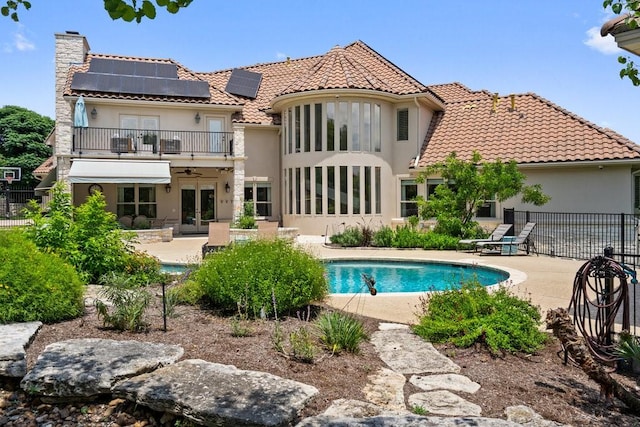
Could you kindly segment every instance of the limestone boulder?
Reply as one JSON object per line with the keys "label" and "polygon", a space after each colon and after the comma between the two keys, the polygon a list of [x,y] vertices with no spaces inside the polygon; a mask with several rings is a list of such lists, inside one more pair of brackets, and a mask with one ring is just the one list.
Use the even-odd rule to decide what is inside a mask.
{"label": "limestone boulder", "polygon": [[237,426],[241,425],[270,426],[290,425],[297,417],[299,412],[318,391],[315,387],[267,373],[241,370],[233,366],[213,363],[195,359],[183,361],[118,383],[113,389],[114,396],[124,398],[155,410],[181,415],[195,423],[206,426]]}
{"label": "limestone boulder", "polygon": [[26,349],[31,342],[42,325],[42,322],[25,322],[23,323],[16,323],[0,325],[0,377],[6,377],[21,378],[27,373],[26,353]]}
{"label": "limestone boulder", "polygon": [[34,367],[21,381],[21,386],[26,392],[60,400],[82,400],[110,393],[113,385],[121,380],[154,370],[160,367],[174,363],[182,357],[184,351],[181,346],[132,341],[121,341],[90,338],[86,339],[75,339],[53,343],[47,346],[38,358]]}
{"label": "limestone boulder", "polygon": [[296,427],[521,427],[519,424],[505,420],[479,417],[441,417],[412,415],[396,416],[379,416],[361,419],[344,417],[334,417],[323,415],[303,419]]}

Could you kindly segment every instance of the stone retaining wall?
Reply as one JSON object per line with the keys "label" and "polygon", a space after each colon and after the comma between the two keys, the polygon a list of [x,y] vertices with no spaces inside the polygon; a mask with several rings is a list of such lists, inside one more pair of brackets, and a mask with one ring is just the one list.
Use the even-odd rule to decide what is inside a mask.
{"label": "stone retaining wall", "polygon": [[137,240],[142,243],[169,242],[173,240],[173,227],[166,227],[168,228],[153,229],[135,230],[131,230],[137,234]]}

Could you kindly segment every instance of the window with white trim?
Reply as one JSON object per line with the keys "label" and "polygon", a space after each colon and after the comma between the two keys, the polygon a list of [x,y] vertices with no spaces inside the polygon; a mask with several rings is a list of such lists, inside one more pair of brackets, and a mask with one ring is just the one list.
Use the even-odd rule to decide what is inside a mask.
{"label": "window with white trim", "polygon": [[254,213],[256,217],[272,217],[272,190],[270,182],[260,181],[245,181],[244,188],[244,200],[253,204]]}
{"label": "window with white trim", "polygon": [[404,218],[418,215],[418,206],[416,200],[415,200],[418,194],[418,188],[417,184],[415,180],[401,180],[400,216]]}
{"label": "window with white trim", "polygon": [[120,184],[117,188],[117,203],[116,212],[118,217],[129,215],[133,217],[143,215],[151,219],[157,217],[156,186],[145,184]]}

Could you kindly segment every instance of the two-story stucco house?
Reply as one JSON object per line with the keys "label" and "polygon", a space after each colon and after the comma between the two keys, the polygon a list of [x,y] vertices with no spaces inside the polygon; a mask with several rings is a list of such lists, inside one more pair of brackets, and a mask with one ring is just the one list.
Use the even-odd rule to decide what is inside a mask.
{"label": "two-story stucco house", "polygon": [[[331,234],[340,226],[366,222],[371,225],[390,224],[416,212],[413,196],[427,196],[438,182],[437,177],[417,185],[414,175],[427,165],[445,158],[452,150],[465,158],[477,149],[485,160],[516,159],[531,183],[541,183],[553,200],[543,209],[551,211],[632,213],[639,204],[636,171],[640,165],[640,148],[613,131],[602,129],[534,94],[502,96],[485,91],[472,91],[457,83],[429,86],[423,85],[360,40],[343,47],[335,46],[323,55],[205,73],[191,71],[173,60],[129,57],[92,53],[84,36],[69,32],[56,35],[56,124],[51,174],[68,184],[77,205],[96,187],[104,193],[109,208],[120,217],[141,215],[170,223],[178,234],[206,232],[209,221],[231,221],[239,216],[245,201],[252,202],[257,216],[299,229],[300,234]],[[477,216],[499,222],[503,207],[522,208],[516,200],[504,204],[488,201]],[[74,114],[81,96],[87,113],[87,123],[78,123]]]}

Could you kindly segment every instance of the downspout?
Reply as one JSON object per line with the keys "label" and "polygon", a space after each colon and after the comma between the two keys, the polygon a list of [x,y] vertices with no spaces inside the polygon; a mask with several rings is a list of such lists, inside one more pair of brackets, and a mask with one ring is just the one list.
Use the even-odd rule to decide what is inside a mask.
{"label": "downspout", "polygon": [[420,136],[420,107],[418,101],[417,96],[414,96],[414,102],[417,108],[417,121],[416,119],[417,127],[416,137],[417,141],[417,152],[414,163],[414,169],[417,169],[419,163],[421,147]]}

